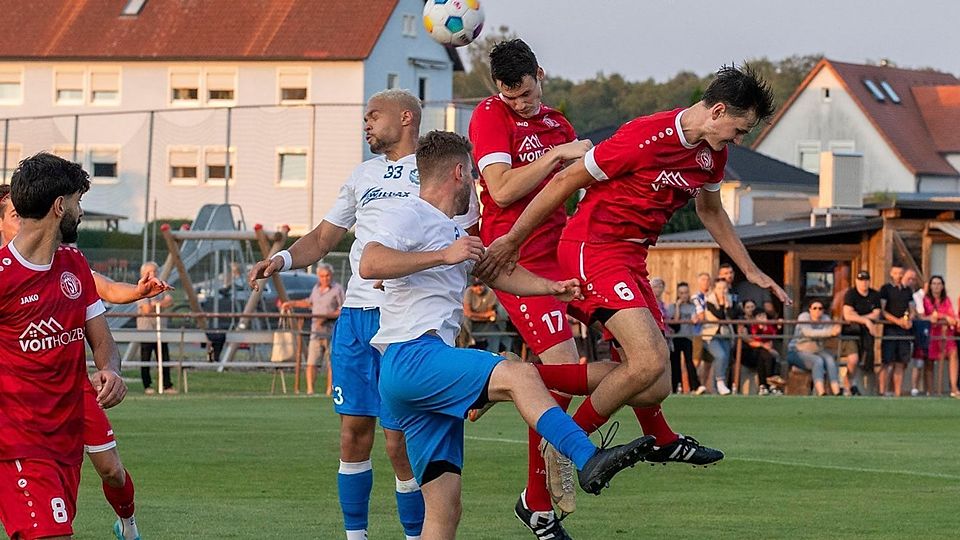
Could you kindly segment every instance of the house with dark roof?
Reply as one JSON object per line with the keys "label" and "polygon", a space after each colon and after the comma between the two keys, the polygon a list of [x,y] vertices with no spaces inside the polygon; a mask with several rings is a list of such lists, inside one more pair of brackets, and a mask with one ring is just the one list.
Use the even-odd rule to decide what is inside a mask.
{"label": "house with dark roof", "polygon": [[0,153],[7,179],[19,160],[44,149],[82,163],[92,175],[95,186],[83,199],[88,209],[125,216],[119,227],[136,231],[146,219],[193,218],[202,204],[228,201],[242,206],[246,221],[273,228],[287,223],[296,234],[310,229],[323,217],[352,168],[369,155],[361,130],[363,105],[372,93],[391,87],[405,88],[432,104],[424,113],[424,128],[445,128],[454,68],[461,67],[457,55],[428,37],[421,24],[422,0],[371,0],[361,5],[343,0],[46,0],[40,6],[20,0],[0,0],[0,129],[4,151]]}
{"label": "house with dark roof", "polygon": [[[721,187],[721,197],[725,209],[735,226],[778,219],[782,219],[786,216],[807,215],[815,205],[819,187],[817,175],[792,165],[742,146],[730,144],[728,148],[728,158],[724,172],[724,181]],[[617,127],[606,127],[586,133],[580,137],[591,140],[595,145],[612,136]]]}
{"label": "house with dark roof", "polygon": [[862,193],[889,192],[956,192],[960,187],[960,136],[956,127],[960,121],[960,79],[951,74],[928,70],[903,69],[887,65],[861,65],[823,59],[815,66],[754,143],[755,150],[814,173],[819,171],[820,153],[826,151],[862,153]]}

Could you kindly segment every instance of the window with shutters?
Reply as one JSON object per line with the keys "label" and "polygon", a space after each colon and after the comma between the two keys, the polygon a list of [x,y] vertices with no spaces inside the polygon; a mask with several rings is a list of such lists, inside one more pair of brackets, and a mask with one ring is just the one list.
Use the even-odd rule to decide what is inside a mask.
{"label": "window with shutters", "polygon": [[54,100],[57,105],[82,105],[84,102],[84,83],[85,75],[84,70],[65,68],[55,70],[54,78],[55,84],[55,91]]}
{"label": "window with shutters", "polygon": [[278,81],[278,85],[279,103],[284,104],[299,103],[303,103],[308,100],[309,90],[309,69],[305,68],[280,68],[277,73]]}
{"label": "window with shutters", "polygon": [[97,147],[91,149],[89,153],[90,161],[90,169],[92,180],[97,183],[115,183],[118,179],[118,175],[119,149],[115,147]]}
{"label": "window with shutters", "polygon": [[22,68],[9,66],[11,67],[0,67],[0,105],[18,105],[22,103],[23,92],[22,89],[22,79],[23,73]]}
{"label": "window with shutters", "polygon": [[804,170],[815,174],[819,173],[821,145],[821,142],[817,140],[812,140],[808,141],[799,141],[797,144],[797,166]]}
{"label": "window with shutters", "polygon": [[170,149],[168,153],[169,171],[169,179],[171,184],[182,185],[196,185],[198,182],[199,160],[199,150],[195,147],[176,147]]}
{"label": "window with shutters", "polygon": [[305,148],[278,148],[278,170],[277,185],[287,187],[301,187],[306,185],[307,177],[307,152]]}
{"label": "window with shutters", "polygon": [[[227,153],[222,145],[221,147],[209,147],[205,149],[205,183],[213,185],[223,185],[227,176]],[[229,175],[231,185],[235,183],[237,162],[235,147],[231,147],[229,155],[230,160],[229,164],[230,168]]]}
{"label": "window with shutters", "polygon": [[111,70],[92,68],[90,74],[90,103],[96,105],[118,105],[120,102],[120,74],[119,70]]}
{"label": "window with shutters", "polygon": [[2,168],[2,173],[3,183],[8,183],[11,181],[13,172],[18,165],[21,158],[22,152],[21,144],[10,144],[5,149],[1,143],[0,145],[0,159],[5,160],[0,165]]}
{"label": "window with shutters", "polygon": [[237,72],[234,70],[229,71],[207,71],[206,76],[206,90],[208,103],[212,105],[227,105],[231,104],[235,101]]}
{"label": "window with shutters", "polygon": [[200,75],[199,70],[179,70],[170,72],[171,98],[172,104],[182,106],[199,105],[199,101]]}

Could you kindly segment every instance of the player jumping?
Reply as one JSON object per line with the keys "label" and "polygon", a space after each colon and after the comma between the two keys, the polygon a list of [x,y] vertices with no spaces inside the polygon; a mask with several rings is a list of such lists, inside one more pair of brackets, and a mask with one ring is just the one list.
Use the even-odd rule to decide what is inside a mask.
{"label": "player jumping", "polygon": [[[720,246],[756,285],[771,289],[782,301],[789,303],[786,293],[753,263],[722,207],[719,190],[727,155],[726,144],[739,142],[754,127],[771,116],[774,107],[769,87],[750,68],[722,67],[705,92],[702,100],[690,107],[637,118],[623,125],[612,138],[587,151],[583,158],[557,174],[529,203],[509,232],[492,243],[476,271],[487,279],[512,269],[522,254],[523,243],[579,189],[587,188],[578,210],[563,229],[557,255],[564,276],[577,276],[582,282],[585,299],[571,304],[590,320],[603,323],[623,349],[622,363],[607,376],[573,416],[577,423],[589,433],[601,426],[630,397],[638,394],[651,403],[660,403],[671,393],[667,345],[662,333],[663,321],[647,279],[646,256],[669,218],[691,198],[696,198],[698,216]],[[673,458],[684,450],[657,459]],[[688,439],[692,450],[700,446]]]}

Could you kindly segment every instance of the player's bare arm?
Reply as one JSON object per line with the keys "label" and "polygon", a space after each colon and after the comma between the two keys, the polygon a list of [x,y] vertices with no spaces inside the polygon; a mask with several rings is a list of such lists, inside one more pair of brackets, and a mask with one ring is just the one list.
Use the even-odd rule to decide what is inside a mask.
{"label": "player's bare arm", "polygon": [[575,140],[552,148],[532,162],[521,167],[513,168],[508,163],[493,163],[484,167],[481,173],[489,190],[490,196],[499,207],[506,207],[527,195],[539,186],[541,182],[555,170],[557,166],[581,158],[593,146],[590,140]]}
{"label": "player's bare arm", "polygon": [[469,260],[478,261],[484,252],[482,242],[478,237],[467,236],[459,239],[446,248],[441,250],[422,252],[407,252],[393,249],[376,242],[371,242],[366,245],[361,256],[359,270],[360,276],[364,279],[393,279],[407,276],[417,272],[438,266],[457,264]]}
{"label": "player's bare arm", "polygon": [[575,192],[592,184],[595,180],[581,160],[577,162],[556,174],[540,193],[538,193],[526,208],[508,233],[491,243],[475,271],[476,276],[491,283],[500,273],[512,271],[519,256],[519,248],[536,227]]}
{"label": "player's bare arm", "polygon": [[491,287],[520,297],[537,296],[554,296],[565,303],[573,300],[582,298],[578,279],[572,279],[561,281],[555,281],[547,279],[533,273],[518,265],[511,274],[502,274],[492,281],[487,283]]}
{"label": "player's bare arm", "polygon": [[103,315],[99,315],[86,321],[85,326],[85,333],[86,339],[92,350],[97,371],[91,378],[94,388],[98,390],[97,401],[104,408],[110,408],[120,403],[126,394],[126,386],[121,377],[120,372],[121,361],[118,349]]}
{"label": "player's bare arm", "polygon": [[[299,239],[287,250],[291,258],[291,265],[289,269],[303,268],[314,263],[327,255],[342,239],[347,229],[334,225],[324,219],[317,227]],[[258,280],[269,277],[275,273],[284,269],[284,261],[282,257],[275,255],[271,258],[257,262],[248,273],[248,280],[251,287],[255,290],[259,290]]]}
{"label": "player's bare arm", "polygon": [[173,287],[153,276],[146,276],[140,279],[136,285],[115,281],[99,273],[94,273],[93,276],[98,294],[103,300],[115,304],[128,304],[142,299],[154,297],[166,291],[173,290]]}
{"label": "player's bare arm", "polygon": [[752,283],[770,290],[783,302],[788,305],[792,305],[792,301],[784,290],[771,278],[759,269],[750,257],[742,242],[736,234],[727,214],[723,208],[719,191],[709,191],[704,188],[696,198],[696,207],[697,213],[705,227],[718,244],[744,273],[745,277]]}

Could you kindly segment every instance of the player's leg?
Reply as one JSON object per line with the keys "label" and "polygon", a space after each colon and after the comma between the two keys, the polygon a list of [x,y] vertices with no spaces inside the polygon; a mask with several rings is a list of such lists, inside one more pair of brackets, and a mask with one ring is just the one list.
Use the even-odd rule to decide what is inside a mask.
{"label": "player's leg", "polygon": [[364,310],[353,308],[344,308],[332,337],[333,395],[334,410],[340,415],[340,461],[337,479],[339,499],[348,540],[365,539],[369,513],[369,504],[373,483],[373,473],[370,455],[374,441],[376,418],[379,413],[379,397],[371,395],[371,387],[375,382],[368,338],[363,342]]}
{"label": "player's leg", "polygon": [[426,539],[434,539],[443,540],[455,538],[457,528],[462,514],[461,497],[461,475],[453,472],[444,472],[439,476],[425,483],[422,489],[426,512],[422,536]]}
{"label": "player's leg", "polygon": [[[507,313],[521,337],[530,349],[544,365],[576,364],[580,358],[566,317],[566,306],[552,297],[532,297],[522,298],[499,291],[495,291],[501,305]],[[564,497],[556,492],[552,498],[547,488],[546,465],[540,446],[542,438],[534,429],[528,428],[528,460],[527,483],[515,507],[515,512],[520,520],[535,532],[539,530],[562,539],[566,534],[553,512],[553,503],[557,502],[562,511],[569,513],[575,509],[575,497],[572,490]],[[550,392],[556,402],[566,412],[572,398],[568,394]],[[556,272],[556,268],[546,269],[541,266],[531,270],[546,275]],[[555,500],[559,494],[561,500]]]}
{"label": "player's leg", "polygon": [[102,481],[102,490],[107,501],[115,511],[117,518],[113,526],[114,534],[121,540],[133,540],[141,538],[139,532],[134,513],[135,509],[135,490],[133,480],[121,461],[112,427],[105,413],[96,402],[96,394],[91,385],[87,385],[84,392],[84,449]]}

